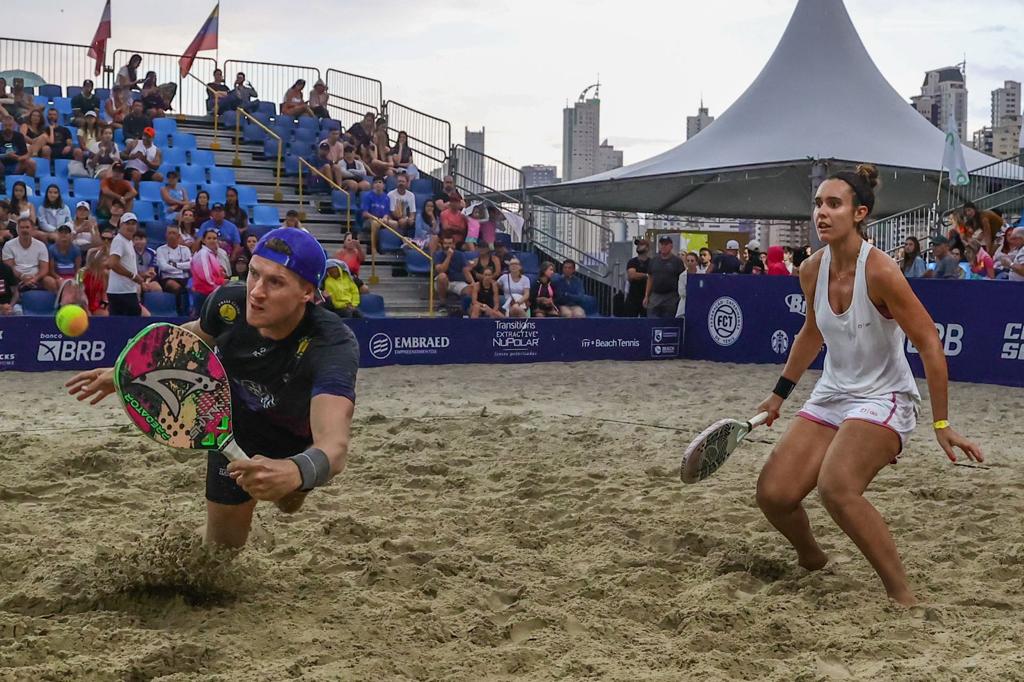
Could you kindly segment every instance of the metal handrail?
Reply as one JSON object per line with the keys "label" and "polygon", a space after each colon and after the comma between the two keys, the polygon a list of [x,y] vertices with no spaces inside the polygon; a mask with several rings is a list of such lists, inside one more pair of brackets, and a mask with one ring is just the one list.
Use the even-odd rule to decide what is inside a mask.
{"label": "metal handrail", "polygon": [[333,188],[343,193],[346,199],[345,229],[351,232],[351,197],[349,193],[341,187],[302,157],[298,157],[298,178],[299,216],[300,220],[306,220],[306,215],[303,207],[303,189],[302,166],[308,166],[311,171],[323,179]]}
{"label": "metal handrail", "polygon": [[[446,148],[439,147],[429,142],[417,139],[418,141],[436,151],[441,153],[442,158],[447,158],[451,147],[451,124],[447,121],[408,106],[400,102],[392,100],[387,100],[382,105],[382,112],[384,116],[389,122],[389,128],[391,128],[391,117],[388,111],[388,107],[393,104],[405,110],[436,122],[442,124],[447,131],[447,139]],[[414,139],[414,136],[406,131],[410,139]]]}
{"label": "metal handrail", "polygon": [[186,75],[200,82],[211,96],[213,103],[214,138],[210,145],[210,149],[218,152],[221,148],[219,141],[219,97],[216,96],[217,92],[210,87],[209,84],[203,83],[201,79],[190,72]]}
{"label": "metal handrail", "polygon": [[360,79],[376,86],[377,99],[377,103],[367,103],[345,96],[340,96],[349,101],[357,103],[373,109],[375,113],[379,113],[382,109],[383,103],[383,86],[380,80],[332,68],[328,68],[325,73],[327,86],[330,87],[331,79],[331,74],[339,74],[343,76],[348,76]]}
{"label": "metal handrail", "polygon": [[[430,269],[428,283],[428,316],[434,317],[434,285],[435,275],[433,258],[413,241],[374,216],[370,216],[370,220],[380,228],[386,229],[399,237],[403,245],[416,251],[428,259]],[[370,250],[371,262],[371,269],[370,284],[377,284],[380,280],[376,273],[377,231],[371,229],[371,246]]]}
{"label": "metal handrail", "polygon": [[236,120],[235,143],[235,156],[233,160],[233,166],[238,167],[242,166],[240,155],[240,130],[241,122],[243,117],[247,118],[250,122],[258,126],[278,141],[278,148],[276,172],[276,183],[274,197],[274,201],[279,202],[283,201],[283,195],[281,190],[282,158],[284,146],[283,140],[280,136],[265,125],[242,108],[237,109],[238,116]]}

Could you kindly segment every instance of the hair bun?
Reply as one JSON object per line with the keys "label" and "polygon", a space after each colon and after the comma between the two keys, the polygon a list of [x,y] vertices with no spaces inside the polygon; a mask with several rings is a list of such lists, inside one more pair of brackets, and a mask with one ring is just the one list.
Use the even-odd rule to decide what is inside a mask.
{"label": "hair bun", "polygon": [[856,167],[856,173],[864,179],[873,190],[877,187],[879,180],[879,174],[877,168],[871,164],[861,164]]}

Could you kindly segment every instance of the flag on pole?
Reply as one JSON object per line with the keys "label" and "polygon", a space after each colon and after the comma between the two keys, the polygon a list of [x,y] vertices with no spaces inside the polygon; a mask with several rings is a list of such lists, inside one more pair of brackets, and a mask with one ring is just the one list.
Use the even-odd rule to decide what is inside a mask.
{"label": "flag on pole", "polygon": [[218,43],[219,2],[214,8],[210,15],[182,56],[179,60],[181,78],[185,77],[189,72],[198,52],[206,50],[217,50]]}
{"label": "flag on pole", "polygon": [[942,162],[942,168],[947,169],[949,174],[950,185],[962,186],[970,184],[970,179],[964,156],[963,149],[959,135],[956,120],[951,110],[948,120],[944,152]]}
{"label": "flag on pole", "polygon": [[89,48],[88,56],[96,60],[94,74],[95,76],[99,76],[102,72],[105,59],[107,41],[111,36],[111,5],[110,0],[107,0],[104,9],[101,19]]}

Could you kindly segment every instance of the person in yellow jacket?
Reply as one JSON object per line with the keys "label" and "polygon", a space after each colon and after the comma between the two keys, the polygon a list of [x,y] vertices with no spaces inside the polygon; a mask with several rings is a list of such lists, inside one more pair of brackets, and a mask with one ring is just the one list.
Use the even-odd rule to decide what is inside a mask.
{"label": "person in yellow jacket", "polygon": [[323,292],[327,302],[327,308],[343,318],[358,318],[363,316],[358,308],[360,301],[360,290],[359,286],[352,276],[348,266],[344,261],[336,259],[327,259],[327,272],[323,284]]}

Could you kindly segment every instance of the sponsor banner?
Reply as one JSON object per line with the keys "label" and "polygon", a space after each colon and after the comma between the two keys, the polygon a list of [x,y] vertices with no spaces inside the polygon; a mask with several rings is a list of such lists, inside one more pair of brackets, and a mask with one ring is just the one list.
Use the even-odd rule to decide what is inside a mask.
{"label": "sponsor banner", "polygon": [[[672,359],[682,355],[683,327],[681,320],[663,320],[596,318],[574,320],[536,319],[475,320],[452,318],[387,318],[346,320],[360,341],[361,367],[401,364],[513,363],[559,361]],[[126,341],[156,318],[92,318],[88,332],[77,338],[66,337],[57,330],[53,317],[0,317],[0,370],[32,371],[75,370],[113,365]]]}
{"label": "sponsor banner", "polygon": [[[687,325],[684,354],[687,358],[742,363],[784,363],[806,316],[807,305],[796,277],[716,275],[691,275],[687,283],[686,314],[691,323]],[[998,281],[951,281],[911,280],[912,287],[934,320],[953,380],[1024,386],[1024,306],[1020,304],[1024,287],[1017,283]],[[924,377],[923,366],[918,352],[908,340],[905,349],[915,376]],[[823,353],[811,366],[820,369]]]}

